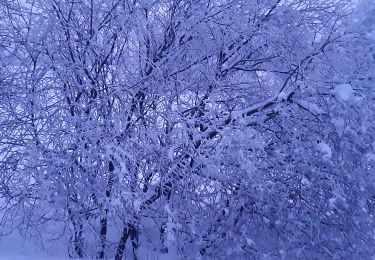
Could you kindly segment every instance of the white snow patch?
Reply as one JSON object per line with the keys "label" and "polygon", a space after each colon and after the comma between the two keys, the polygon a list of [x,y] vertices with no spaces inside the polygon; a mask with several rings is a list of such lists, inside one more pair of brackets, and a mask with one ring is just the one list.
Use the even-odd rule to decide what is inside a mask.
{"label": "white snow patch", "polygon": [[340,84],[335,87],[334,91],[333,91],[336,97],[344,101],[349,101],[351,98],[353,94],[353,89],[351,85],[347,84]]}
{"label": "white snow patch", "polygon": [[370,152],[369,152],[365,154],[366,159],[369,161],[374,161],[375,163],[375,154]]}
{"label": "white snow patch", "polygon": [[322,141],[315,145],[316,150],[322,153],[322,156],[323,160],[329,160],[332,156],[332,150],[328,144]]}
{"label": "white snow patch", "polygon": [[64,248],[65,244],[63,242],[58,244],[51,242],[51,244],[45,244],[46,247],[43,249],[40,248],[40,244],[38,244],[32,239],[27,239],[17,232],[13,232],[13,233],[7,236],[1,237],[0,244],[0,260],[67,260],[71,259],[66,254],[66,248]]}
{"label": "white snow patch", "polygon": [[256,245],[255,241],[249,238],[246,238],[246,243],[247,245],[252,247],[256,246]]}
{"label": "white snow patch", "polygon": [[315,115],[319,115],[324,113],[324,111],[316,104],[305,100],[299,99],[295,99],[294,101],[302,107],[310,112]]}
{"label": "white snow patch", "polygon": [[277,99],[278,102],[282,101],[287,100],[288,95],[289,94],[283,91],[281,91],[278,96]]}
{"label": "white snow patch", "polygon": [[338,137],[342,137],[345,127],[345,122],[343,118],[333,118],[331,121],[331,122],[334,126],[338,135],[340,136]]}
{"label": "white snow patch", "polygon": [[337,198],[333,197],[329,199],[329,208],[331,208],[331,209],[336,207],[336,204],[335,206]]}
{"label": "white snow patch", "polygon": [[301,179],[301,184],[305,185],[309,185],[310,183],[308,179],[304,177]]}
{"label": "white snow patch", "polygon": [[141,200],[136,199],[133,203],[134,210],[137,212],[140,212],[141,207],[142,203]]}
{"label": "white snow patch", "polygon": [[171,161],[175,160],[174,159],[174,148],[172,145],[168,150],[168,159]]}

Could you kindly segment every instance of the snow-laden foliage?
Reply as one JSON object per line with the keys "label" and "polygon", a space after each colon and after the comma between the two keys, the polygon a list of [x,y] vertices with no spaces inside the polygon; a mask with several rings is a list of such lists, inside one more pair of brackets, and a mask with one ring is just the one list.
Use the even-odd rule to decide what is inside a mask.
{"label": "snow-laden foliage", "polygon": [[366,259],[374,256],[375,174],[375,94],[374,7],[372,1],[352,3],[346,0],[230,0],[210,1],[180,0],[98,0],[64,1],[0,1],[0,160],[1,229],[3,236],[15,230],[44,242],[54,240],[65,242],[70,256],[123,259],[130,249],[135,258],[141,247],[165,251],[173,249],[186,259],[242,257],[248,259]]}

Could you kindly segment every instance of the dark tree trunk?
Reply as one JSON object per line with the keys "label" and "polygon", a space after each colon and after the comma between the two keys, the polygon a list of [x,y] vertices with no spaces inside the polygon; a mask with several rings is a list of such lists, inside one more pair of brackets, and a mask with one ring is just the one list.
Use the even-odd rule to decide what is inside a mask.
{"label": "dark tree trunk", "polygon": [[79,229],[77,230],[75,230],[75,242],[74,240],[75,246],[75,250],[80,259],[84,257],[83,248],[83,225],[81,224],[79,224],[77,228]]}
{"label": "dark tree trunk", "polygon": [[83,225],[73,220],[72,219],[72,223],[74,228],[74,235],[72,239],[73,240],[74,250],[77,255],[79,258],[83,258],[84,257],[83,242]]}
{"label": "dark tree trunk", "polygon": [[138,245],[138,231],[135,225],[135,224],[128,222],[125,226],[122,233],[115,257],[115,260],[121,260],[124,256],[127,239],[130,237],[131,241],[134,259],[137,260],[136,249],[137,251]]}
{"label": "dark tree trunk", "polygon": [[97,258],[99,259],[103,259],[104,257],[105,247],[107,232],[107,218],[105,217],[100,219],[100,236],[101,246],[100,250],[97,254]]}
{"label": "dark tree trunk", "polygon": [[[108,215],[108,210],[106,207],[105,211],[104,216],[100,218],[100,234],[99,232],[101,246],[99,251],[97,254],[97,258],[99,259],[103,259],[105,254],[106,240],[107,236],[108,224],[107,213]],[[111,194],[113,183],[113,179],[114,165],[112,161],[110,161],[108,165],[108,170],[109,174],[108,179],[108,186],[106,192],[106,197],[109,201]]]}

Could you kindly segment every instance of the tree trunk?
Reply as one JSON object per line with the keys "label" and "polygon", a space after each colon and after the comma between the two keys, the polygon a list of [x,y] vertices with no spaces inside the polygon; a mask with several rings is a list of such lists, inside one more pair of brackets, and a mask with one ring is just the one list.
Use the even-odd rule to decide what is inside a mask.
{"label": "tree trunk", "polygon": [[130,235],[130,237],[133,251],[134,259],[137,260],[136,251],[138,247],[138,231],[136,228],[135,224],[128,222],[125,226],[122,233],[115,257],[115,260],[120,260],[122,259],[125,252],[126,242]]}
{"label": "tree trunk", "polygon": [[[97,258],[99,259],[103,259],[104,257],[105,251],[106,241],[108,226],[108,221],[107,216],[108,212],[108,208],[105,208],[105,212],[104,215],[105,216],[100,219],[100,240],[101,246],[100,250],[97,254]],[[112,161],[110,161],[108,165],[108,170],[109,174],[108,179],[108,187],[106,191],[106,197],[109,201],[111,194],[113,183],[113,179],[114,165]]]}

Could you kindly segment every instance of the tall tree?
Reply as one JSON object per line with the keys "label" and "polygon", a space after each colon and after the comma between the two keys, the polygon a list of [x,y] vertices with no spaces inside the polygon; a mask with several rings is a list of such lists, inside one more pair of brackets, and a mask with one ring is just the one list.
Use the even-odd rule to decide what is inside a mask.
{"label": "tall tree", "polygon": [[[207,257],[300,258],[367,258],[375,254],[368,245],[374,240],[374,179],[372,173],[375,161],[374,124],[374,51],[371,3],[353,4],[346,0],[289,0],[242,1],[238,0],[206,1],[164,0],[146,1],[134,0],[30,1],[0,2],[0,49],[2,65],[0,79],[0,194],[2,198],[2,226],[5,233],[17,228],[26,233],[39,233],[42,240],[52,239],[41,232],[59,227],[62,233],[55,236],[69,243],[69,256],[123,259],[130,246],[135,259],[141,248],[157,248],[164,252],[172,248],[187,258]],[[366,11],[359,9],[366,4]]]}

